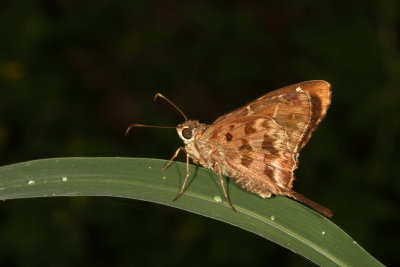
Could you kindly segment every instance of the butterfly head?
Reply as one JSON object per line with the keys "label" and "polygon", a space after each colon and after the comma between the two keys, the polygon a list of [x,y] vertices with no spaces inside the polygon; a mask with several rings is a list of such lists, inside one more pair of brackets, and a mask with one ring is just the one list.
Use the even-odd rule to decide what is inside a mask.
{"label": "butterfly head", "polygon": [[177,131],[179,136],[184,142],[186,144],[192,142],[201,125],[198,120],[188,120],[183,123],[178,125],[176,128]]}

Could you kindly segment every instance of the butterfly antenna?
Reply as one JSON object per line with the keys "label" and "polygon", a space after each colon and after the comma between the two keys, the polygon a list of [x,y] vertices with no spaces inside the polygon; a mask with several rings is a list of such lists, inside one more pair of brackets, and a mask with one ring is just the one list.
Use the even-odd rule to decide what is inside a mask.
{"label": "butterfly antenna", "polygon": [[173,106],[185,119],[185,121],[188,121],[188,119],[185,114],[184,114],[180,108],[179,108],[171,101],[166,97],[160,93],[158,93],[154,96],[154,100],[155,102],[158,97],[159,97],[163,99]]}
{"label": "butterfly antenna", "polygon": [[125,136],[127,136],[129,132],[130,132],[132,128],[138,127],[155,128],[175,128],[177,127],[169,126],[157,126],[147,125],[134,123],[130,125],[127,129],[125,133]]}

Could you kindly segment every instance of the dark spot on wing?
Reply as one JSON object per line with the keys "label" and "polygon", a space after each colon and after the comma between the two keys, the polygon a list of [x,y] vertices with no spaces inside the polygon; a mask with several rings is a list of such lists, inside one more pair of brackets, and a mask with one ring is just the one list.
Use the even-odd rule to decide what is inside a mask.
{"label": "dark spot on wing", "polygon": [[266,165],[265,168],[264,172],[266,176],[272,180],[273,179],[274,169],[274,168],[268,165]]}
{"label": "dark spot on wing", "polygon": [[275,148],[274,143],[275,140],[266,134],[264,134],[264,139],[261,145],[262,149],[267,151],[271,154],[273,155],[277,155],[279,152],[279,150]]}
{"label": "dark spot on wing", "polygon": [[231,141],[233,138],[232,134],[228,132],[228,134],[227,132],[225,136],[227,141]]}
{"label": "dark spot on wing", "polygon": [[241,159],[241,164],[246,167],[248,168],[253,161],[254,160],[250,157],[246,155],[243,155]]}
{"label": "dark spot on wing", "polygon": [[252,126],[254,126],[254,121],[250,123],[248,123],[246,124],[244,130],[246,135],[252,134],[252,133],[256,132],[256,129]]}
{"label": "dark spot on wing", "polygon": [[250,146],[248,141],[247,140],[242,138],[243,139],[240,139],[242,143],[242,144],[239,148],[240,152],[241,151],[243,150],[252,151],[252,147]]}

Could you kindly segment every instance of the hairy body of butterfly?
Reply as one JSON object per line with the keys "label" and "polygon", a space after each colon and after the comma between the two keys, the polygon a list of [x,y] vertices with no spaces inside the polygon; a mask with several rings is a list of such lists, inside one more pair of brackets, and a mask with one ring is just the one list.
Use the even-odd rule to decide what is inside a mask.
{"label": "hairy body of butterfly", "polygon": [[[330,103],[330,84],[324,81],[308,81],[275,90],[236,110],[219,118],[210,125],[200,123],[196,120],[189,120],[177,126],[177,131],[185,145],[184,149],[189,157],[196,163],[219,173],[220,181],[223,187],[222,175],[229,176],[242,187],[265,198],[269,197],[273,194],[291,197],[306,204],[327,217],[332,217],[332,211],[318,204],[293,190],[294,171],[298,166],[298,156],[301,149],[307,142],[319,123],[325,115]],[[226,189],[222,188],[226,197]],[[182,186],[180,195],[184,190]]]}

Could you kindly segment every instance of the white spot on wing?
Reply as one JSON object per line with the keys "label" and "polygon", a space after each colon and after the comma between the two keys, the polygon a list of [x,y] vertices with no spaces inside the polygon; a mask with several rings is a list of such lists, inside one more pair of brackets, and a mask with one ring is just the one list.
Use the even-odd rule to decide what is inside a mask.
{"label": "white spot on wing", "polygon": [[272,118],[276,118],[276,115],[279,108],[279,106],[276,106],[273,114]]}
{"label": "white spot on wing", "polygon": [[250,106],[247,106],[246,108],[248,113],[246,114],[248,115],[252,115],[255,113],[251,110]]}

